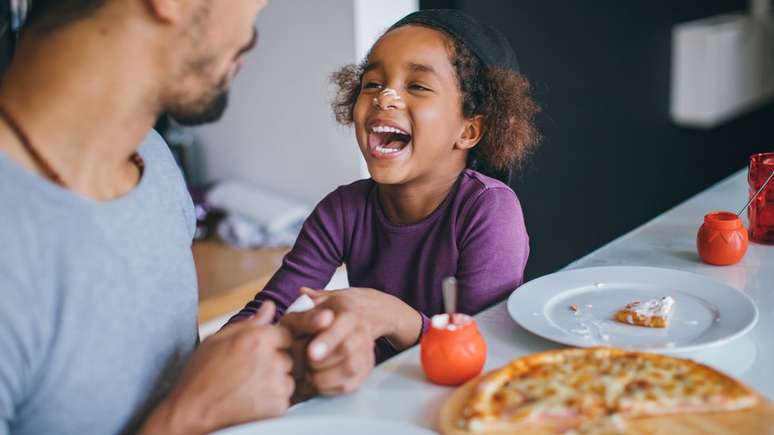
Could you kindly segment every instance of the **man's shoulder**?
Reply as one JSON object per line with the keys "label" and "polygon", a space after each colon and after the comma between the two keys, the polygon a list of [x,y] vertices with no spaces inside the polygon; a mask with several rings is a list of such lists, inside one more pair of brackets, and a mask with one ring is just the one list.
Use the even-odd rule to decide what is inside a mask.
{"label": "man's shoulder", "polygon": [[169,147],[162,135],[155,130],[150,130],[137,150],[144,160],[153,160],[162,163],[167,170],[174,168],[177,168],[175,160]]}
{"label": "man's shoulder", "polygon": [[169,202],[173,207],[182,209],[188,231],[192,238],[195,231],[195,216],[194,207],[184,179],[183,174],[166,141],[157,131],[151,130],[145,138],[138,150],[146,165],[146,176],[151,177],[152,190],[163,190],[163,202]]}

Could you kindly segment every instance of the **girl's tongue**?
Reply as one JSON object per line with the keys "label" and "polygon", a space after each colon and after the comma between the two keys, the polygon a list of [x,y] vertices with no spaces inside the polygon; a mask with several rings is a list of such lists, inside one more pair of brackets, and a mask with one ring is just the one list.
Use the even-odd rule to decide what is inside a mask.
{"label": "girl's tongue", "polygon": [[404,134],[392,132],[370,132],[368,138],[368,144],[371,149],[377,149],[378,151],[393,152],[401,151],[409,142],[412,136]]}

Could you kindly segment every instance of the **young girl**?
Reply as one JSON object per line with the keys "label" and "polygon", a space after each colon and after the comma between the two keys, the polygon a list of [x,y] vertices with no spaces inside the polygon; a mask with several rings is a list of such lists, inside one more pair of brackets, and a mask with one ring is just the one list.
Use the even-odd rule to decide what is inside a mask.
{"label": "young girl", "polygon": [[338,188],[321,201],[306,222],[293,249],[264,289],[231,322],[251,316],[264,301],[273,300],[281,314],[300,294],[301,287],[322,288],[341,264],[345,264],[351,288],[336,293],[356,299],[376,343],[377,362],[416,343],[428,324],[428,317],[444,311],[440,284],[445,277],[456,276],[459,285],[458,312],[473,314],[499,301],[521,284],[529,252],[528,238],[519,201],[507,184],[510,167],[523,161],[539,139],[531,121],[538,108],[529,95],[529,83],[520,75],[512,48],[500,33],[455,10],[426,10],[409,15],[391,27],[372,48],[362,65],[345,67],[333,76],[340,91],[333,106],[338,122],[354,126],[357,139],[372,178]]}

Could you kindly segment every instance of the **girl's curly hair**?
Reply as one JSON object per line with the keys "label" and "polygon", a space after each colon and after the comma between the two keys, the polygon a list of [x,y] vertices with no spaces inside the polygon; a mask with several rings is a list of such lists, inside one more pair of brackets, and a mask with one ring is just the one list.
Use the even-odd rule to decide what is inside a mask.
{"label": "girl's curly hair", "polygon": [[[497,170],[505,169],[523,164],[536,147],[540,139],[540,135],[534,124],[534,116],[540,112],[540,106],[532,99],[530,82],[521,75],[509,70],[497,68],[486,68],[472,52],[455,38],[436,28],[447,37],[450,60],[457,76],[462,99],[462,115],[467,118],[482,116],[483,122],[483,135],[477,146],[471,151],[468,161],[469,165],[477,159],[483,159],[487,165]],[[362,77],[366,59],[359,65],[346,65],[332,75],[331,80],[338,89],[332,105],[336,120],[343,125],[352,125],[354,106],[360,93]]]}

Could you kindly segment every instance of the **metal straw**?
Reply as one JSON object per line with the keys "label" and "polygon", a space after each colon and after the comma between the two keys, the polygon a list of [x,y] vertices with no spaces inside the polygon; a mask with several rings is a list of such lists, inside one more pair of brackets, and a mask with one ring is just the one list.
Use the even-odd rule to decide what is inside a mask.
{"label": "metal straw", "polygon": [[454,324],[457,303],[458,287],[457,281],[455,277],[448,277],[443,280],[443,294],[445,309],[449,317],[449,324]]}
{"label": "metal straw", "polygon": [[751,197],[747,204],[737,213],[738,218],[747,208],[748,208],[755,199],[765,188],[774,176],[774,171],[772,171],[772,173],[766,180],[758,191],[753,195]]}

